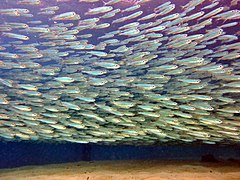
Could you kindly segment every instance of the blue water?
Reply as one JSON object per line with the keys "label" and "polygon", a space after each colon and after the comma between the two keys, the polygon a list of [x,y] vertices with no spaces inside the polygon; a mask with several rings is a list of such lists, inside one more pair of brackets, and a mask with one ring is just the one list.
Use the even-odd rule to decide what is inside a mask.
{"label": "blue water", "polygon": [[[239,146],[213,146],[209,145],[193,146],[181,146],[177,145],[167,146],[130,146],[122,145],[118,146],[88,145],[75,144],[71,143],[60,144],[38,143],[28,143],[24,142],[20,143],[12,142],[7,143],[0,143],[0,168],[10,168],[23,166],[30,165],[37,165],[52,164],[72,162],[85,161],[95,161],[110,160],[114,161],[119,160],[157,160],[196,161],[201,161],[204,156],[209,155],[213,157],[218,161],[224,161],[239,160],[240,158]],[[208,162],[212,162],[211,158]]]}

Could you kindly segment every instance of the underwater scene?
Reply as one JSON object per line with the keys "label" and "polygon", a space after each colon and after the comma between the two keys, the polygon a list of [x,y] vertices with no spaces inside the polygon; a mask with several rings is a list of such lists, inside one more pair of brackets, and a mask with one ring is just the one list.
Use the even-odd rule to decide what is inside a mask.
{"label": "underwater scene", "polygon": [[64,143],[118,146],[118,145],[145,146],[200,145],[215,146],[229,145],[236,148],[240,143],[240,27],[240,0],[82,0],[0,0],[0,143]]}
{"label": "underwater scene", "polygon": [[7,0],[1,4],[0,13],[1,17],[0,72],[1,111],[0,118],[0,136],[2,140],[13,141],[67,141],[81,143],[128,144],[185,143],[199,142],[208,144],[225,143],[240,143],[240,134],[240,43],[238,37],[240,33],[239,26],[240,12],[237,5],[238,1],[208,1],[204,0],[180,1],[170,1],[154,0],[150,1],[122,0],[113,0],[107,1],[93,0]]}

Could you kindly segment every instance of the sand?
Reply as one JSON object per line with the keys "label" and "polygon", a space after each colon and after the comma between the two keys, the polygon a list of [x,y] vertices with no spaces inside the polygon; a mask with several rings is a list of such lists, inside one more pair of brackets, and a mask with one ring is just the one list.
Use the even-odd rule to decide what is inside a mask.
{"label": "sand", "polygon": [[188,180],[192,179],[197,180],[240,180],[240,163],[229,163],[224,162],[212,163],[207,163],[183,161],[178,162],[172,161],[97,161],[95,162],[83,162],[62,164],[58,164],[38,166],[28,166],[19,168],[9,169],[4,169],[0,170],[0,179],[3,180],[176,180]]}

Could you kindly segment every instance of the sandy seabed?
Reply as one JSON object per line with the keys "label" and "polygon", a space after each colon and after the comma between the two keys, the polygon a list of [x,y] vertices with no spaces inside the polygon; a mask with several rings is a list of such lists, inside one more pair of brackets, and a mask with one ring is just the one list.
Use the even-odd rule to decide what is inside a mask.
{"label": "sandy seabed", "polygon": [[58,164],[38,166],[29,166],[18,168],[8,169],[4,169],[0,170],[0,180],[176,180],[188,180],[192,179],[197,180],[240,180],[240,163],[228,163],[224,162],[214,163],[206,163],[183,161],[111,161],[96,161],[94,162],[83,162],[62,164]]}

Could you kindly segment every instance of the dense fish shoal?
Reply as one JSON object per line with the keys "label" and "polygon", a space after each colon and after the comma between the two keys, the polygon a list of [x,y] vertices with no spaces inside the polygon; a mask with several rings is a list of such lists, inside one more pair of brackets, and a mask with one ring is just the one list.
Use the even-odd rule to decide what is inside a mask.
{"label": "dense fish shoal", "polygon": [[43,0],[5,0],[0,9],[0,139],[4,141],[51,141],[62,142],[67,141],[79,143],[124,144],[193,143],[220,144],[235,144],[240,142],[240,58],[239,25],[240,13],[238,0],[227,1],[215,0],[164,1],[154,0],[55,0],[51,1]]}

